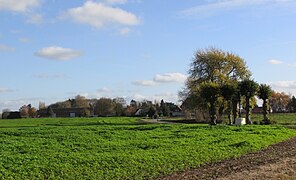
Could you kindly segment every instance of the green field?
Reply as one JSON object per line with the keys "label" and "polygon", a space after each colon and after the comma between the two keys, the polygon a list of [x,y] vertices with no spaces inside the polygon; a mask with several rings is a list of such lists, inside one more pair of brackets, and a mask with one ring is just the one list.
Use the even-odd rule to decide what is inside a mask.
{"label": "green field", "polygon": [[[269,114],[269,118],[275,123],[279,125],[282,125],[288,127],[292,127],[296,128],[296,113],[271,113],[273,114]],[[262,114],[256,114],[252,115],[253,118],[251,119],[256,122],[257,120],[258,124],[263,118]]]}
{"label": "green field", "polygon": [[157,177],[177,171],[197,167],[203,164],[241,155],[248,152],[259,150],[271,144],[296,136],[296,131],[277,126],[250,126],[238,127],[221,125],[215,126],[190,124],[141,124],[134,118],[74,118],[72,119],[31,119],[9,120],[0,120],[0,179],[116,179],[144,179]]}
{"label": "green field", "polygon": [[[273,122],[271,123],[274,124],[282,126],[296,129],[296,113],[272,113],[268,115],[269,119]],[[261,122],[263,119],[263,115],[261,114],[252,114],[251,117],[252,122],[256,124],[260,124],[260,120]],[[223,115],[223,124],[228,124],[228,119],[227,115]],[[178,118],[180,119],[176,119],[176,121],[181,120],[183,119]],[[244,113],[242,116],[243,117],[245,117]]]}

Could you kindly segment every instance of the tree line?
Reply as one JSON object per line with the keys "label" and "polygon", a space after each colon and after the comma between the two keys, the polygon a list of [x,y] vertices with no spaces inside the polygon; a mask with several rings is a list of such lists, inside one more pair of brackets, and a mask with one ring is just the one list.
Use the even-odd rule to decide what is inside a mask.
{"label": "tree line", "polygon": [[[156,101],[154,102],[147,100],[139,101],[131,100],[128,105],[124,98],[112,98],[88,99],[83,96],[78,95],[74,98],[63,101],[54,103],[46,106],[44,102],[40,102],[38,110],[30,104],[21,106],[18,112],[12,112],[14,113],[18,113],[16,117],[14,114],[13,118],[26,118],[49,117],[54,117],[54,115],[57,110],[62,111],[68,109],[79,109],[79,115],[77,115],[81,117],[100,116],[106,117],[107,116],[121,116],[134,117],[134,116],[155,118],[162,117],[169,117],[174,115],[175,110],[179,108],[176,104],[162,100],[159,102]],[[4,115],[3,119],[7,119],[11,111],[8,109],[4,109],[2,115]]]}
{"label": "tree line", "polygon": [[164,116],[167,117],[172,115],[172,113],[177,106],[173,103],[169,102],[166,102],[162,99],[160,103],[146,100],[140,101],[131,100],[130,104],[127,104],[124,98],[113,98],[115,99],[108,98],[92,99],[88,99],[83,96],[77,95],[75,98],[66,100],[64,101],[55,103],[47,106],[43,103],[39,103],[39,111],[46,111],[49,117],[57,109],[62,109],[77,108],[82,109],[82,113],[79,115],[83,117],[96,116],[139,116],[143,117],[147,116],[152,118],[156,118],[160,116]]}

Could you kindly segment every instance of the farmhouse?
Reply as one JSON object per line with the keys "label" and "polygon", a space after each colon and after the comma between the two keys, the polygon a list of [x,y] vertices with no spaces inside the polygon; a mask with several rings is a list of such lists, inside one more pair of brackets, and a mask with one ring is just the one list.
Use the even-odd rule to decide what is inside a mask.
{"label": "farmhouse", "polygon": [[[252,109],[252,113],[255,114],[262,114],[263,112],[263,108],[261,107],[256,106]],[[246,112],[246,110],[244,109],[242,109],[242,114],[245,114]],[[270,109],[269,113],[273,112],[271,110]]]}
{"label": "farmhouse", "polygon": [[252,110],[252,113],[257,114],[262,114],[263,112],[263,108],[261,107],[256,106],[256,108],[255,106]]}
{"label": "farmhouse", "polygon": [[10,112],[3,112],[2,117],[2,119],[17,119],[21,118],[21,116],[20,112],[16,111],[12,111]]}
{"label": "farmhouse", "polygon": [[61,117],[65,118],[70,117],[83,117],[92,116],[94,115],[94,111],[93,108],[49,108],[47,109],[40,109],[38,113],[39,115],[39,117]]}
{"label": "farmhouse", "polygon": [[174,105],[172,106],[170,106],[170,112],[171,110],[170,115],[173,117],[179,117],[184,116],[184,114],[180,106]]}

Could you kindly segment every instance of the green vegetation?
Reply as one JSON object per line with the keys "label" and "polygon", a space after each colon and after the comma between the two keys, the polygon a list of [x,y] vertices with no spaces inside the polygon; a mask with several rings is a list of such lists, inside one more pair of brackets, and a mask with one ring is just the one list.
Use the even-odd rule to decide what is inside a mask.
{"label": "green vegetation", "polygon": [[[286,127],[295,128],[296,128],[296,113],[272,113],[268,116],[271,122],[277,125],[281,125]],[[262,121],[263,117],[263,115],[261,114],[255,114],[252,116],[252,120],[258,124]]]}
{"label": "green vegetation", "polygon": [[[213,48],[203,50],[199,50],[196,52],[189,69],[189,77],[186,84],[186,88],[179,94],[183,101],[183,108],[193,111],[200,109],[204,111],[208,109],[211,121],[211,125],[215,125],[217,120],[221,122],[223,113],[228,111],[229,119],[229,124],[232,124],[237,116],[238,108],[241,105],[241,98],[245,96],[246,104],[246,120],[247,124],[252,124],[250,117],[250,99],[257,93],[257,83],[250,79],[251,73],[247,68],[245,61],[237,55],[229,52],[225,52],[219,49]],[[239,117],[241,117],[241,113],[239,113]],[[238,102],[239,106],[236,106]]]}
{"label": "green vegetation", "polygon": [[254,80],[246,79],[240,82],[239,83],[239,91],[241,94],[241,95],[245,97],[246,104],[245,102],[246,108],[245,106],[246,114],[246,123],[248,124],[252,124],[251,117],[250,118],[252,109],[250,102],[251,104],[251,98],[253,98],[256,94],[258,90],[258,85]]}
{"label": "green vegetation", "polygon": [[202,83],[200,87],[200,94],[202,98],[206,103],[207,101],[208,110],[209,108],[210,120],[211,121],[210,124],[212,125],[216,125],[217,118],[216,113],[216,106],[219,93],[220,89],[218,84],[216,83],[212,83],[208,82],[206,83]]}
{"label": "green vegetation", "polygon": [[219,122],[223,121],[223,114],[228,114],[228,124],[234,123],[237,116],[241,118],[242,112],[242,107],[245,113],[246,124],[252,124],[251,117],[252,110],[256,104],[255,95],[264,102],[262,105],[264,118],[260,120],[260,124],[269,124],[273,123],[269,120],[268,115],[270,109],[274,112],[291,112],[296,113],[296,98],[283,93],[274,92],[271,87],[265,84],[259,85],[256,81],[251,79],[251,73],[248,69],[244,60],[237,55],[230,52],[226,52],[216,48],[209,48],[207,49],[196,51],[189,68],[189,77],[186,82],[185,87],[179,94],[179,95],[182,100],[182,108],[191,119],[190,114],[194,113],[198,111],[200,115],[196,116],[196,120],[200,121],[201,120],[210,122],[211,126]]}
{"label": "green vegetation", "polygon": [[[296,113],[270,113],[268,116],[269,121],[274,125],[288,127],[288,128],[292,128],[296,129]],[[252,120],[254,124],[260,124],[264,118],[264,115],[262,114],[257,114],[257,113],[252,115]],[[228,119],[227,115],[224,115],[222,124],[226,124],[228,123]]]}
{"label": "green vegetation", "polygon": [[175,124],[139,124],[136,118],[75,118],[71,119],[36,119],[0,120],[0,179],[142,179],[153,178],[181,170],[197,167],[203,164],[241,155],[251,151],[256,151],[274,143],[285,140],[296,135],[295,131],[278,126],[247,126],[241,127],[218,125],[220,126]]}
{"label": "green vegetation", "polygon": [[259,87],[258,93],[257,94],[259,98],[263,100],[262,108],[263,112],[263,116],[264,116],[262,123],[265,124],[271,124],[270,119],[269,121],[268,115],[270,111],[270,107],[268,101],[268,100],[272,95],[272,91],[271,87],[265,84],[261,84]]}

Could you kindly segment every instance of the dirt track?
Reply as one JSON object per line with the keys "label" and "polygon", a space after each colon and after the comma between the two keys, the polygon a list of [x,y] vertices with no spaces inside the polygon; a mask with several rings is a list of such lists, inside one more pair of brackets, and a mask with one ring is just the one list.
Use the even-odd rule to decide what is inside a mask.
{"label": "dirt track", "polygon": [[176,179],[226,179],[224,180],[233,179],[296,179],[296,136],[290,140],[273,145],[261,151],[244,155],[238,158],[226,160],[221,162],[206,165],[201,167],[197,169],[189,170],[182,172],[175,173],[171,175],[165,177],[159,178],[167,180]]}

